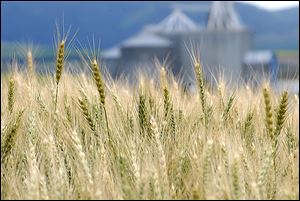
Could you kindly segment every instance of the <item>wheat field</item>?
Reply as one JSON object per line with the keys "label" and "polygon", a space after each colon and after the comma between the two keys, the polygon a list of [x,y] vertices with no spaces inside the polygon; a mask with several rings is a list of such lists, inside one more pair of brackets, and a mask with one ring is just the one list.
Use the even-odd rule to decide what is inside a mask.
{"label": "wheat field", "polygon": [[228,87],[225,82],[220,81],[216,89],[208,89],[203,79],[203,74],[199,60],[194,60],[194,68],[197,81],[197,93],[185,92],[178,82],[162,65],[158,67],[159,78],[156,82],[145,75],[139,75],[139,85],[132,86],[127,79],[117,80],[110,79],[101,67],[101,62],[92,57],[81,64],[90,70],[90,74],[82,73],[74,76],[63,69],[67,61],[64,54],[64,40],[58,46],[55,76],[37,75],[34,71],[31,52],[28,55],[27,70],[23,71],[15,69],[8,73],[1,74],[1,199],[299,199],[299,96],[285,92],[277,95],[267,83],[255,90],[245,85],[234,88]]}

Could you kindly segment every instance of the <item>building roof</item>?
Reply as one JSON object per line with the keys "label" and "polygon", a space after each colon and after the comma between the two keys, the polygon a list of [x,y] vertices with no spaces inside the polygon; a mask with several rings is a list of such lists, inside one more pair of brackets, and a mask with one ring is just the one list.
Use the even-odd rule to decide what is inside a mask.
{"label": "building roof", "polygon": [[123,47],[167,47],[171,45],[171,42],[168,40],[164,38],[158,36],[152,33],[145,31],[143,31],[138,34],[132,37],[125,41],[120,45]]}
{"label": "building roof", "polygon": [[148,25],[146,28],[147,31],[161,32],[168,33],[173,33],[188,32],[197,30],[199,28],[191,19],[178,9],[175,9],[171,14],[164,19],[158,24],[154,25]]}
{"label": "building roof", "polygon": [[119,47],[115,46],[116,47],[113,47],[107,50],[103,51],[102,56],[103,58],[110,59],[119,58],[121,56],[121,52]]}
{"label": "building roof", "polygon": [[259,51],[251,51],[247,52],[244,59],[244,63],[247,64],[258,64],[269,63],[272,59],[275,53],[269,50],[261,50]]}
{"label": "building roof", "polygon": [[243,26],[237,14],[234,9],[234,6],[232,1],[214,1],[212,4],[211,11],[210,9],[209,15],[207,29],[210,30],[239,30],[243,28]]}

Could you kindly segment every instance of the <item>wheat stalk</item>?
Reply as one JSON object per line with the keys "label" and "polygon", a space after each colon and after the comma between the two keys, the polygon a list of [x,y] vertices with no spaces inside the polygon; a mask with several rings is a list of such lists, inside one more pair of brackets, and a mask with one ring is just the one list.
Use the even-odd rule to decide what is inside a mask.
{"label": "wheat stalk", "polygon": [[262,165],[262,169],[260,171],[258,179],[258,186],[260,190],[261,194],[261,197],[264,191],[263,189],[264,189],[267,183],[267,179],[268,173],[271,163],[271,156],[272,158],[272,154],[269,149],[268,152],[266,154]]}
{"label": "wheat stalk", "polygon": [[147,131],[148,127],[148,116],[147,116],[148,114],[145,101],[145,97],[144,95],[140,93],[139,95],[138,110],[138,114],[139,122],[140,132],[142,136],[145,136],[145,132]]}
{"label": "wheat stalk", "polygon": [[17,138],[17,132],[21,124],[21,118],[23,114],[24,110],[21,110],[18,114],[18,115],[15,121],[14,121],[12,126],[9,132],[6,135],[3,144],[1,144],[1,163],[5,163],[8,156],[13,148],[14,148],[15,142]]}
{"label": "wheat stalk", "polygon": [[286,115],[288,103],[288,92],[286,91],[284,91],[281,96],[280,104],[279,105],[276,116],[276,121],[274,135],[276,139],[280,133],[281,130],[283,126],[284,122],[286,119]]}
{"label": "wheat stalk", "polygon": [[70,122],[68,123],[72,123],[72,118],[70,105],[69,105],[66,94],[64,96],[64,106],[68,121]]}
{"label": "wheat stalk", "polygon": [[62,40],[59,45],[57,52],[56,67],[56,87],[55,104],[55,111],[56,113],[57,105],[58,91],[58,87],[61,76],[63,69],[64,65],[65,51],[65,40]]}
{"label": "wheat stalk", "polygon": [[204,81],[202,71],[202,69],[199,61],[196,61],[194,64],[194,69],[196,76],[198,87],[199,93],[202,109],[203,114],[204,114],[205,121],[205,125],[207,128],[208,121],[208,117],[206,105],[206,98],[205,94]]}
{"label": "wheat stalk", "polygon": [[86,98],[80,99],[79,97],[78,100],[79,106],[82,111],[85,118],[88,123],[91,130],[96,134],[95,124],[88,109],[88,105],[87,100]]}
{"label": "wheat stalk", "polygon": [[56,84],[58,85],[60,80],[64,65],[65,51],[65,42],[63,39],[59,44],[57,52],[56,67]]}
{"label": "wheat stalk", "polygon": [[234,156],[234,161],[232,165],[232,172],[231,170],[232,178],[233,194],[233,198],[238,200],[240,197],[240,184],[239,173],[240,175],[239,170],[239,165],[238,160],[239,162],[239,156],[237,155]]}
{"label": "wheat stalk", "polygon": [[265,122],[266,126],[267,132],[270,137],[270,138],[272,141],[274,137],[273,134],[273,128],[272,111],[272,107],[271,103],[270,96],[269,92],[267,88],[265,88],[264,87],[263,92],[265,107],[265,111],[266,119],[265,117],[266,124]]}
{"label": "wheat stalk", "polygon": [[202,174],[203,184],[203,197],[206,198],[206,193],[205,186],[209,185],[208,184],[208,181],[211,170],[211,157],[213,142],[212,140],[208,140],[207,144],[207,148],[204,154],[203,163],[203,170]]}
{"label": "wheat stalk", "polygon": [[92,187],[94,182],[93,183],[92,177],[89,166],[88,161],[86,157],[86,154],[84,153],[82,145],[78,136],[77,132],[74,130],[71,135],[71,139],[72,138],[74,142],[74,146],[79,158],[83,169],[87,178],[88,186],[87,185],[88,190],[92,190],[90,188]]}
{"label": "wheat stalk", "polygon": [[100,72],[98,64],[96,59],[94,59],[91,63],[92,67],[93,77],[96,84],[99,95],[101,105],[103,106],[105,118],[106,123],[106,127],[108,136],[109,144],[113,155],[116,156],[116,150],[114,146],[112,141],[112,137],[110,133],[107,114],[105,103],[105,93],[104,88],[105,88],[101,73]]}
{"label": "wheat stalk", "polygon": [[100,99],[101,104],[104,106],[105,106],[105,97],[104,84],[102,79],[102,75],[101,75],[98,64],[96,59],[94,59],[92,63],[92,70],[94,79],[96,84]]}
{"label": "wheat stalk", "polygon": [[15,100],[15,81],[12,77],[9,81],[8,99],[8,109],[11,114],[13,111],[14,104]]}
{"label": "wheat stalk", "polygon": [[276,160],[278,147],[278,143],[279,139],[278,138],[283,127],[284,122],[286,119],[286,115],[288,103],[288,92],[286,91],[284,91],[281,96],[280,102],[277,110],[276,117],[275,129],[273,134],[274,138],[273,142],[272,143],[272,156],[273,160],[274,178],[274,185],[272,198],[276,197],[277,189],[277,165]]}
{"label": "wheat stalk", "polygon": [[160,133],[159,133],[157,124],[153,116],[151,116],[150,121],[150,125],[151,131],[153,134],[155,138],[156,143],[158,150],[159,158],[158,156],[159,162],[159,163],[162,173],[163,179],[162,177],[163,183],[163,185],[165,190],[166,196],[169,196],[169,190],[168,192],[169,186],[168,176],[167,169],[167,164],[165,155],[160,139]]}
{"label": "wheat stalk", "polygon": [[278,147],[278,136],[279,136],[285,120],[286,120],[286,116],[288,101],[288,92],[286,91],[284,91],[281,96],[280,102],[277,110],[276,117],[276,121],[274,133],[273,132],[274,137],[273,144],[273,159],[274,165],[276,168],[275,161],[276,154]]}
{"label": "wheat stalk", "polygon": [[33,59],[31,50],[28,50],[27,55],[27,71],[30,79],[32,79],[34,74],[34,72]]}
{"label": "wheat stalk", "polygon": [[223,118],[225,122],[226,122],[229,116],[230,108],[231,110],[234,100],[235,96],[236,95],[232,94],[229,99],[227,104],[222,115]]}

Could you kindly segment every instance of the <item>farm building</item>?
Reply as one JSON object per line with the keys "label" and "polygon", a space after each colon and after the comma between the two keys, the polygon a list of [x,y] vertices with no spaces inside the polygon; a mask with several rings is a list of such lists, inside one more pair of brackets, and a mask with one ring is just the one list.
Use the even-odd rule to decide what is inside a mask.
{"label": "farm building", "polygon": [[194,74],[193,67],[189,50],[194,49],[201,55],[201,61],[207,82],[213,83],[214,77],[222,76],[226,79],[236,82],[241,78],[244,60],[246,53],[251,49],[252,39],[252,33],[240,21],[238,16],[234,9],[233,2],[218,2],[213,2],[209,11],[207,25],[204,27],[199,25],[192,20],[180,10],[176,9],[158,24],[145,26],[139,33],[118,45],[106,51],[104,51],[102,57],[106,63],[110,72],[113,77],[117,77],[123,74],[131,76],[135,69],[142,68],[150,73],[154,65],[154,57],[162,62],[167,59],[168,68],[173,72],[175,76],[179,76],[185,84],[194,84]]}
{"label": "farm building", "polygon": [[278,60],[276,55],[273,51],[267,50],[261,50],[259,51],[250,51],[246,53],[243,64],[242,70],[244,79],[248,82],[252,82],[252,84],[259,84],[261,80],[265,78],[269,79],[274,82],[277,78],[278,71],[279,67]]}

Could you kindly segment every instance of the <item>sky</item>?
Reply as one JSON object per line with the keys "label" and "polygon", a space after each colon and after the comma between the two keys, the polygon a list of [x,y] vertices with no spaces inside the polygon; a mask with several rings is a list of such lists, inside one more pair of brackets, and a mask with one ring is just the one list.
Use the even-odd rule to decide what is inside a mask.
{"label": "sky", "polygon": [[251,4],[259,7],[264,9],[273,10],[277,10],[287,8],[294,6],[299,6],[299,1],[239,1],[241,2]]}

